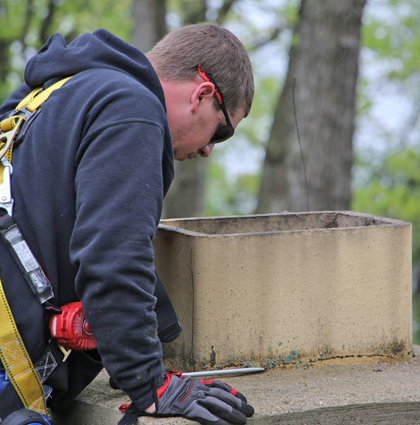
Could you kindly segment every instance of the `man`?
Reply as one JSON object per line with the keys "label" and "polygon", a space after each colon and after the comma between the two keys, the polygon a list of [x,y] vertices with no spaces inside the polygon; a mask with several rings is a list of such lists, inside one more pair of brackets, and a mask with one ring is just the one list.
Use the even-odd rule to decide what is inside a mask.
{"label": "man", "polygon": [[[15,91],[0,109],[0,119],[9,116],[19,102],[36,87],[41,86],[45,89],[65,77],[72,76],[60,89],[54,91],[41,107],[41,112],[25,126],[25,138],[13,151],[12,193],[14,200],[13,217],[52,285],[55,294],[54,305],[59,306],[81,300],[90,329],[96,339],[97,351],[74,351],[44,383],[49,405],[53,411],[70,403],[104,366],[118,386],[131,397],[133,414],[181,415],[205,424],[224,424],[226,420],[242,424],[254,411],[237,391],[217,382],[210,387],[189,378],[163,373],[161,345],[157,335],[154,292],[155,276],[152,241],[161,215],[163,199],[173,179],[173,161],[210,155],[215,144],[232,136],[236,126],[249,113],[253,96],[252,68],[245,49],[235,36],[224,29],[207,23],[175,30],[146,55],[104,30],[81,36],[68,46],[59,34],[54,34],[25,68],[25,83]],[[50,338],[47,324],[52,314],[37,301],[5,244],[0,244],[1,279],[7,299],[27,350],[33,362],[41,358]],[[178,395],[187,389],[186,402],[179,404]]]}

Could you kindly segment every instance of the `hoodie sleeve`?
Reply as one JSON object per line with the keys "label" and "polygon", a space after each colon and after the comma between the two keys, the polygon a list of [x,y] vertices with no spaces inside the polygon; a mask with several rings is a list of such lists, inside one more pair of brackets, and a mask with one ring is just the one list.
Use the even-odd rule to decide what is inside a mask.
{"label": "hoodie sleeve", "polygon": [[142,411],[153,403],[151,381],[162,369],[160,341],[157,336],[157,324],[154,308],[156,300],[154,296],[155,275],[153,262],[154,258],[152,242],[161,214],[164,188],[162,175],[163,141],[163,128],[154,121],[146,119],[127,118],[104,125],[89,133],[81,143],[75,182],[76,200],[76,220],[70,246],[71,261],[78,269],[76,280],[76,291],[82,302],[89,326],[97,341],[97,346],[105,368]]}

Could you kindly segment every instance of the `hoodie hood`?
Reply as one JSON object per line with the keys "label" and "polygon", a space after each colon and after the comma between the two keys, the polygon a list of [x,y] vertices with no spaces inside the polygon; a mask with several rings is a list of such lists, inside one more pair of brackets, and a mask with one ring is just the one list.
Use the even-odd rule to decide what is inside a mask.
{"label": "hoodie hood", "polygon": [[145,55],[137,49],[102,28],[92,34],[88,33],[82,35],[67,46],[63,37],[58,33],[51,36],[37,54],[27,64],[24,76],[26,83],[31,86],[39,86],[54,78],[72,75],[94,68],[108,68],[127,73],[158,95],[159,98],[164,105],[164,94],[156,73],[150,71],[151,65]]}

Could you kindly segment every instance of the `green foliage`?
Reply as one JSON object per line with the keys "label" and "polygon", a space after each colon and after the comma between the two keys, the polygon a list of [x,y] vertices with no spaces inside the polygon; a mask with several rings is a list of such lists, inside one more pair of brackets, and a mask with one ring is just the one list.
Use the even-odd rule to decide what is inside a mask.
{"label": "green foliage", "polygon": [[[229,166],[230,161],[241,162],[240,157],[261,155],[262,147],[267,140],[272,120],[272,116],[279,91],[280,82],[274,78],[267,77],[256,81],[257,87],[250,116],[242,121],[236,131],[234,138],[227,142],[216,146],[210,159],[209,169],[207,178],[206,189],[205,216],[212,216],[241,215],[253,213],[256,207],[260,180],[260,167],[252,171],[245,169],[239,171],[232,178]],[[249,157],[246,162],[250,162]]]}
{"label": "green foliage", "polygon": [[363,186],[355,186],[353,193],[353,202],[352,209],[359,212],[363,212],[380,216],[394,218],[413,223],[413,263],[420,267],[420,147],[407,147],[397,152],[385,154],[381,161],[375,166],[359,161],[358,166],[368,171],[368,183]]}
{"label": "green foliage", "polygon": [[418,292],[414,292],[413,295],[413,344],[418,345],[420,345],[420,293]]}
{"label": "green foliage", "polygon": [[236,179],[235,184],[229,184],[222,166],[218,161],[212,161],[209,166],[206,193],[205,216],[240,215],[252,213],[255,207],[255,202],[259,181],[259,177],[251,174],[245,174],[241,175]]}
{"label": "green foliage", "polygon": [[120,0],[116,1],[110,0],[63,0],[62,5],[57,12],[54,21],[54,26],[62,32],[64,26],[70,29],[72,39],[86,32],[93,32],[97,29],[104,28],[121,38],[129,42],[131,37],[132,21],[130,17],[130,11],[132,0]]}
{"label": "green foliage", "polygon": [[363,45],[375,52],[377,59],[385,59],[388,63],[389,68],[388,73],[388,79],[404,80],[420,73],[420,3],[416,0],[402,0],[398,1],[390,0],[385,0],[378,6],[376,15],[371,14],[365,23],[362,29],[362,37]]}
{"label": "green foliage", "polygon": [[178,26],[184,26],[184,25],[200,23],[206,21],[207,5],[205,0],[168,0],[167,4],[168,10],[177,15],[178,19]]}
{"label": "green foliage", "polygon": [[277,47],[270,51],[280,51],[285,54],[290,48],[291,30],[297,19],[297,10],[300,0],[289,0],[280,2],[231,0],[218,1],[168,0],[168,23],[172,29],[186,24],[207,21],[211,21],[227,27],[239,37],[251,54],[251,59],[254,63],[255,83],[256,88],[254,100],[250,115],[241,122],[232,139],[228,142],[216,146],[210,159],[209,170],[207,178],[204,216],[248,214],[254,212],[259,186],[259,166],[250,171],[243,169],[232,173],[232,169],[229,165],[230,161],[237,163],[242,155],[234,155],[235,148],[238,152],[247,152],[250,157],[257,156],[262,158],[261,151],[267,140],[272,120],[273,112],[279,95],[285,66],[280,72],[279,67],[273,69],[265,66],[264,61],[270,53],[259,55],[263,48]]}
{"label": "green foliage", "polygon": [[252,145],[259,146],[264,145],[268,137],[270,127],[273,119],[272,115],[279,95],[280,85],[280,80],[269,76],[257,80],[253,104],[249,118],[243,120],[238,128],[238,134],[243,134]]}
{"label": "green foliage", "polygon": [[[280,50],[286,53],[290,45],[287,35],[297,18],[297,8],[300,0],[291,0],[276,2],[253,0],[226,0],[222,1],[202,0],[167,0],[168,22],[171,28],[204,21],[211,21],[228,27],[237,34],[253,54],[255,65],[256,94],[250,117],[243,121],[237,131],[238,140],[245,140],[244,145],[258,147],[263,145],[267,139],[272,116],[282,79],[278,69],[266,70],[257,54],[261,49],[271,45],[281,45]],[[55,32],[60,32],[69,42],[86,31],[91,32],[99,28],[105,28],[129,42],[132,24],[130,16],[131,0],[0,0],[0,103],[23,81],[23,73],[26,62],[42,45],[49,36]],[[224,146],[218,146],[219,155],[212,160],[207,198],[207,214],[214,215],[235,213],[242,214],[252,212],[257,194],[259,177],[256,170],[231,178],[222,163],[224,155],[227,151]]]}
{"label": "green foliage", "polygon": [[99,28],[105,28],[127,41],[130,39],[131,21],[129,15],[131,0],[121,0],[117,2],[110,0],[54,0],[1,0],[0,5],[0,104],[4,101],[13,89],[22,83],[25,64],[54,32],[60,32],[68,43],[84,32],[92,32]]}

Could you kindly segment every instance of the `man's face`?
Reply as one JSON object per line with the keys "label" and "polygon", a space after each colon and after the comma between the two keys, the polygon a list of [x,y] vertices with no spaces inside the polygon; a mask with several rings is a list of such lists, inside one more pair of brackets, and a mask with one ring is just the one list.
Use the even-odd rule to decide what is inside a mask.
{"label": "man's face", "polygon": [[[202,109],[202,113],[191,118],[190,123],[184,126],[178,126],[172,135],[174,153],[175,159],[182,161],[186,159],[193,159],[198,156],[209,157],[215,144],[210,142],[218,127],[226,125],[226,120],[222,111],[214,106],[214,103],[210,103],[210,108]],[[230,115],[230,119],[234,129],[242,119],[245,111],[241,110],[236,113],[234,117]]]}
{"label": "man's face", "polygon": [[[218,127],[226,126],[226,119],[220,108],[216,108],[214,102],[214,88],[213,84],[206,82],[202,83],[200,79],[194,81],[179,83],[171,83],[164,86],[167,109],[168,120],[172,139],[175,159],[182,161],[186,159],[192,159],[198,156],[206,157],[210,156],[214,145],[211,140]],[[229,114],[232,125],[235,128],[245,115],[245,109],[241,108],[236,112],[235,117]]]}

